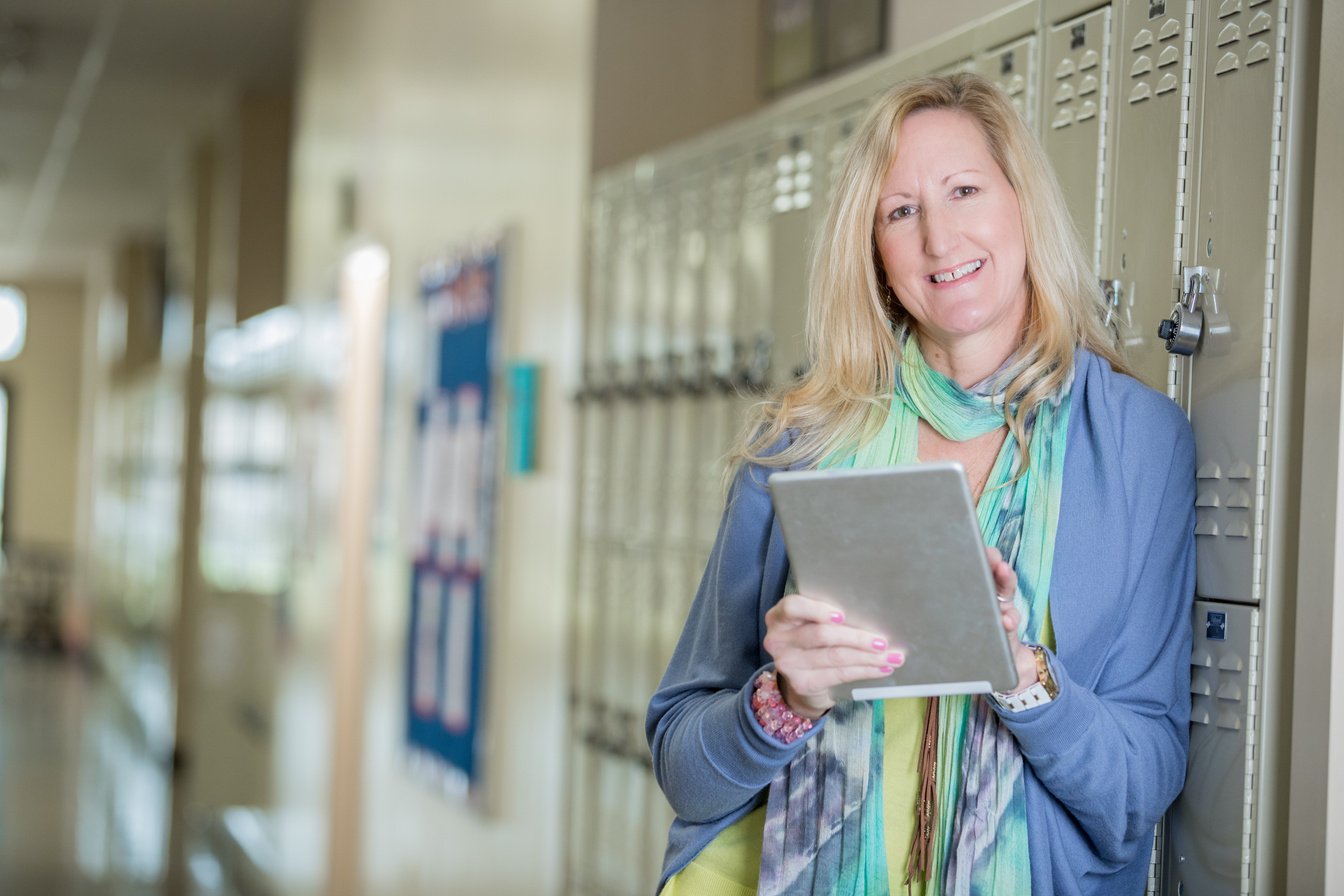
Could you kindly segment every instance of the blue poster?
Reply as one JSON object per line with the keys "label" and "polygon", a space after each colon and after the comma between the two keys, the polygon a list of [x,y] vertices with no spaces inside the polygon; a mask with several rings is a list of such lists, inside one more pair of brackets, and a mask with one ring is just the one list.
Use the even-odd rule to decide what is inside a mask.
{"label": "blue poster", "polygon": [[419,286],[426,322],[425,376],[419,397],[415,472],[412,478],[411,608],[407,649],[407,741],[415,765],[430,772],[452,794],[469,795],[479,782],[488,592],[494,493],[494,422],[492,388],[499,277],[499,247],[493,247],[431,263],[421,268]]}

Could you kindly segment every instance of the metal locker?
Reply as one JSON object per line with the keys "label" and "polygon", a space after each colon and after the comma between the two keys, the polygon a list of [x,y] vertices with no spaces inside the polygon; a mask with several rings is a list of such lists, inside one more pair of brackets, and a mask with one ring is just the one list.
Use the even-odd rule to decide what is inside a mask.
{"label": "metal locker", "polygon": [[1065,199],[1095,270],[1097,266],[1101,224],[1102,148],[1108,96],[1110,7],[1106,7],[1049,27],[1045,37],[1042,107],[1043,144],[1063,187]]}
{"label": "metal locker", "polygon": [[750,158],[735,139],[705,164],[715,172],[707,208],[709,243],[706,262],[704,311],[705,379],[693,459],[695,463],[695,497],[691,509],[691,533],[684,562],[691,586],[678,601],[684,619],[715,534],[722,505],[722,459],[741,424],[737,390],[742,382],[744,353],[734,347],[751,344],[750,320],[740,307],[743,301],[740,286],[748,275],[743,248],[743,223]]}
{"label": "metal locker", "polygon": [[1168,826],[1168,858],[1164,874],[1164,891],[1171,894],[1235,894],[1248,892],[1249,879],[1245,875],[1250,843],[1249,834],[1243,830],[1248,808],[1247,798],[1256,758],[1254,735],[1259,671],[1260,610],[1243,605],[1197,601],[1194,607],[1192,656],[1190,758],[1186,787],[1187,793],[1198,794],[1198,799],[1180,799],[1170,814]]}
{"label": "metal locker", "polygon": [[817,124],[808,122],[785,126],[785,135],[773,148],[775,178],[773,182],[770,255],[773,284],[769,317],[773,343],[771,359],[771,381],[775,384],[786,382],[803,371],[806,360],[804,336],[811,240],[821,189],[816,179],[817,159],[815,149],[818,142]]}
{"label": "metal locker", "polygon": [[[681,587],[683,557],[694,521],[693,509],[697,474],[696,455],[699,444],[700,405],[709,380],[706,330],[710,311],[707,291],[710,230],[707,183],[716,175],[707,158],[686,160],[678,189],[678,254],[670,318],[671,376],[663,392],[667,406],[667,429],[662,437],[669,447],[663,479],[667,495],[659,532],[654,534],[665,576],[676,576],[677,581],[661,589],[656,615],[660,631],[650,658],[658,667],[654,675],[660,675],[684,617],[687,596],[671,589]],[[723,308],[714,309],[718,339],[722,342],[728,330]],[[724,278],[722,270],[716,272],[722,291]],[[731,299],[720,291],[719,300]]]}
{"label": "metal locker", "polygon": [[[671,272],[671,300],[666,317],[669,350],[663,378],[653,383],[646,399],[644,529],[639,533],[654,565],[654,578],[644,604],[646,614],[642,664],[631,668],[640,692],[630,717],[630,759],[639,759],[642,772],[647,751],[643,742],[643,706],[657,685],[676,640],[694,584],[686,582],[685,546],[692,526],[700,386],[696,374],[701,362],[707,247],[706,171],[701,157],[679,159],[675,175],[667,187],[675,216],[668,243],[675,257]],[[651,774],[643,773],[644,809],[640,829],[639,863],[646,886],[657,880],[672,812]]]}
{"label": "metal locker", "polygon": [[1210,3],[1199,30],[1202,46],[1197,109],[1200,151],[1197,160],[1192,222],[1185,250],[1184,290],[1199,292],[1195,302],[1203,315],[1204,331],[1190,370],[1189,409],[1197,440],[1199,484],[1199,595],[1204,598],[1257,602],[1261,599],[1261,559],[1264,551],[1263,510],[1273,343],[1274,291],[1282,143],[1283,60],[1280,50],[1286,33],[1268,0]]}
{"label": "metal locker", "polygon": [[573,660],[571,793],[574,806],[567,873],[572,891],[582,893],[611,872],[588,845],[604,836],[602,798],[610,790],[608,697],[605,687],[607,657],[602,649],[609,638],[605,622],[611,579],[618,571],[612,561],[613,492],[610,468],[620,459],[614,440],[616,387],[625,361],[633,355],[632,293],[637,265],[632,234],[637,201],[633,178],[628,172],[608,177],[594,202],[591,223],[595,252],[590,272],[589,310],[597,318],[590,323],[587,380],[583,396],[582,432],[584,447],[581,475],[580,543]]}
{"label": "metal locker", "polygon": [[702,355],[707,378],[730,379],[734,368],[734,314],[738,299],[738,279],[741,262],[743,198],[746,158],[733,145],[717,159],[708,159],[704,162],[711,181],[706,209],[706,230],[707,238],[704,280]]}
{"label": "metal locker", "polygon": [[1037,67],[1036,58],[1038,41],[1034,33],[993,48],[978,55],[976,61],[976,70],[992,81],[1010,97],[1014,105],[1033,131],[1037,131]]}
{"label": "metal locker", "polygon": [[772,267],[772,224],[775,187],[775,162],[771,149],[771,140],[760,134],[748,157],[742,197],[740,259],[737,299],[734,316],[734,346],[736,378],[750,384],[763,384],[768,375],[773,336],[769,326],[774,274]]}
{"label": "metal locker", "polygon": [[1184,19],[1185,3],[1132,0],[1115,5],[1115,65],[1113,113],[1108,126],[1107,222],[1104,226],[1100,273],[1108,315],[1121,338],[1128,359],[1141,379],[1158,391],[1170,392],[1172,361],[1157,333],[1157,322],[1169,314],[1178,294],[1179,260],[1189,194],[1187,164],[1190,96],[1188,90],[1192,37]]}
{"label": "metal locker", "polygon": [[679,236],[677,183],[664,162],[658,165],[649,185],[640,225],[644,230],[644,266],[641,272],[643,287],[638,315],[639,325],[639,340],[636,381],[641,391],[652,389],[667,377],[671,350],[670,329],[673,292],[676,286]]}
{"label": "metal locker", "polygon": [[[1191,758],[1186,787],[1169,816],[1167,879],[1174,892],[1245,894],[1254,890],[1258,862],[1269,857],[1261,836],[1262,818],[1273,817],[1274,792],[1265,782],[1279,734],[1263,720],[1255,695],[1262,682],[1261,632],[1271,625],[1287,595],[1274,590],[1266,563],[1281,547],[1266,525],[1277,433],[1272,431],[1280,339],[1279,274],[1284,165],[1288,3],[1262,0],[1225,0],[1201,4],[1195,21],[1190,212],[1182,245],[1182,304],[1164,326],[1173,347],[1190,353],[1179,392],[1188,406],[1196,439],[1197,586],[1196,649],[1192,667],[1193,682],[1207,682],[1200,645],[1201,630],[1218,631],[1207,619],[1227,620],[1227,644],[1237,643],[1237,659],[1222,658],[1212,704],[1197,693],[1192,703]],[[1224,680],[1235,662],[1245,662],[1244,678]],[[1249,646],[1240,648],[1243,627]]]}
{"label": "metal locker", "polygon": [[606,176],[595,184],[588,217],[589,247],[588,291],[586,296],[583,383],[578,397],[580,438],[575,597],[571,628],[569,760],[568,785],[572,810],[566,845],[567,892],[581,892],[594,875],[592,851],[585,848],[597,835],[597,757],[592,743],[599,721],[595,708],[600,669],[597,660],[600,647],[598,603],[603,587],[607,510],[606,493],[609,431],[607,391],[604,387],[606,372],[607,327],[616,240],[617,200],[622,190],[617,176]]}
{"label": "metal locker", "polygon": [[623,856],[616,859],[602,849],[593,864],[593,884],[600,890],[627,891],[638,877],[639,867],[627,857],[639,854],[632,832],[638,832],[645,801],[631,796],[643,793],[643,770],[627,757],[634,692],[629,671],[639,660],[639,639],[633,636],[643,615],[631,597],[648,593],[649,563],[638,537],[642,494],[644,416],[641,397],[649,374],[648,351],[666,336],[653,322],[652,307],[665,308],[667,262],[656,237],[666,232],[665,199],[660,195],[655,162],[646,159],[636,166],[621,226],[610,325],[612,399],[606,436],[610,457],[606,514],[609,534],[603,559],[602,590],[598,597],[595,637],[602,646],[592,698],[593,729],[590,733],[596,784],[588,795],[597,842],[609,844]]}
{"label": "metal locker", "polygon": [[830,125],[826,130],[821,156],[824,162],[824,189],[820,197],[820,209],[824,212],[833,198],[852,134],[858,129],[865,117],[872,102],[863,102],[849,105],[837,110]]}

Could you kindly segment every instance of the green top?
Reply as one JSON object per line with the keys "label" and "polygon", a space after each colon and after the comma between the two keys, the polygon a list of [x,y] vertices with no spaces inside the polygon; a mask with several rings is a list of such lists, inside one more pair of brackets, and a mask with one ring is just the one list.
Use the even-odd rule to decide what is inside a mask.
{"label": "green top", "polygon": [[[915,825],[915,810],[920,784],[918,769],[920,739],[924,725],[926,697],[885,700],[883,801],[885,838],[891,893],[903,891],[906,865]],[[757,892],[765,809],[762,805],[720,833],[689,865],[670,878],[660,896],[754,896]],[[926,886],[921,882],[913,882],[909,892],[915,896],[923,896]]]}

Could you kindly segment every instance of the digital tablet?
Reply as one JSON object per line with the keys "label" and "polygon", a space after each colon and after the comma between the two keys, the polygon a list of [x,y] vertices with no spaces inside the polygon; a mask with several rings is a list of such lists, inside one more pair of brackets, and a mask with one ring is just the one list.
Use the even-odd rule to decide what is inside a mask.
{"label": "digital tablet", "polygon": [[1010,691],[1018,680],[963,467],[956,462],[932,462],[866,469],[776,472],[767,481],[782,528],[796,592],[835,604],[850,622],[883,634],[891,648],[905,653],[905,662],[888,676],[841,686],[833,696],[865,699]]}

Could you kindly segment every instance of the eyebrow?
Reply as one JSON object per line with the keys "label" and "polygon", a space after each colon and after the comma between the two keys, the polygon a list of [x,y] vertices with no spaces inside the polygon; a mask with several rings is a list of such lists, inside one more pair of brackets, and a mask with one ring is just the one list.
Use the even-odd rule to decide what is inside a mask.
{"label": "eyebrow", "polygon": [[[983,174],[982,170],[972,167],[950,173],[939,181],[942,186],[957,178],[968,174],[979,175]],[[878,200],[879,203],[889,200],[900,198],[909,199],[915,198],[914,195],[902,190],[898,190],[888,193],[879,195]]]}

